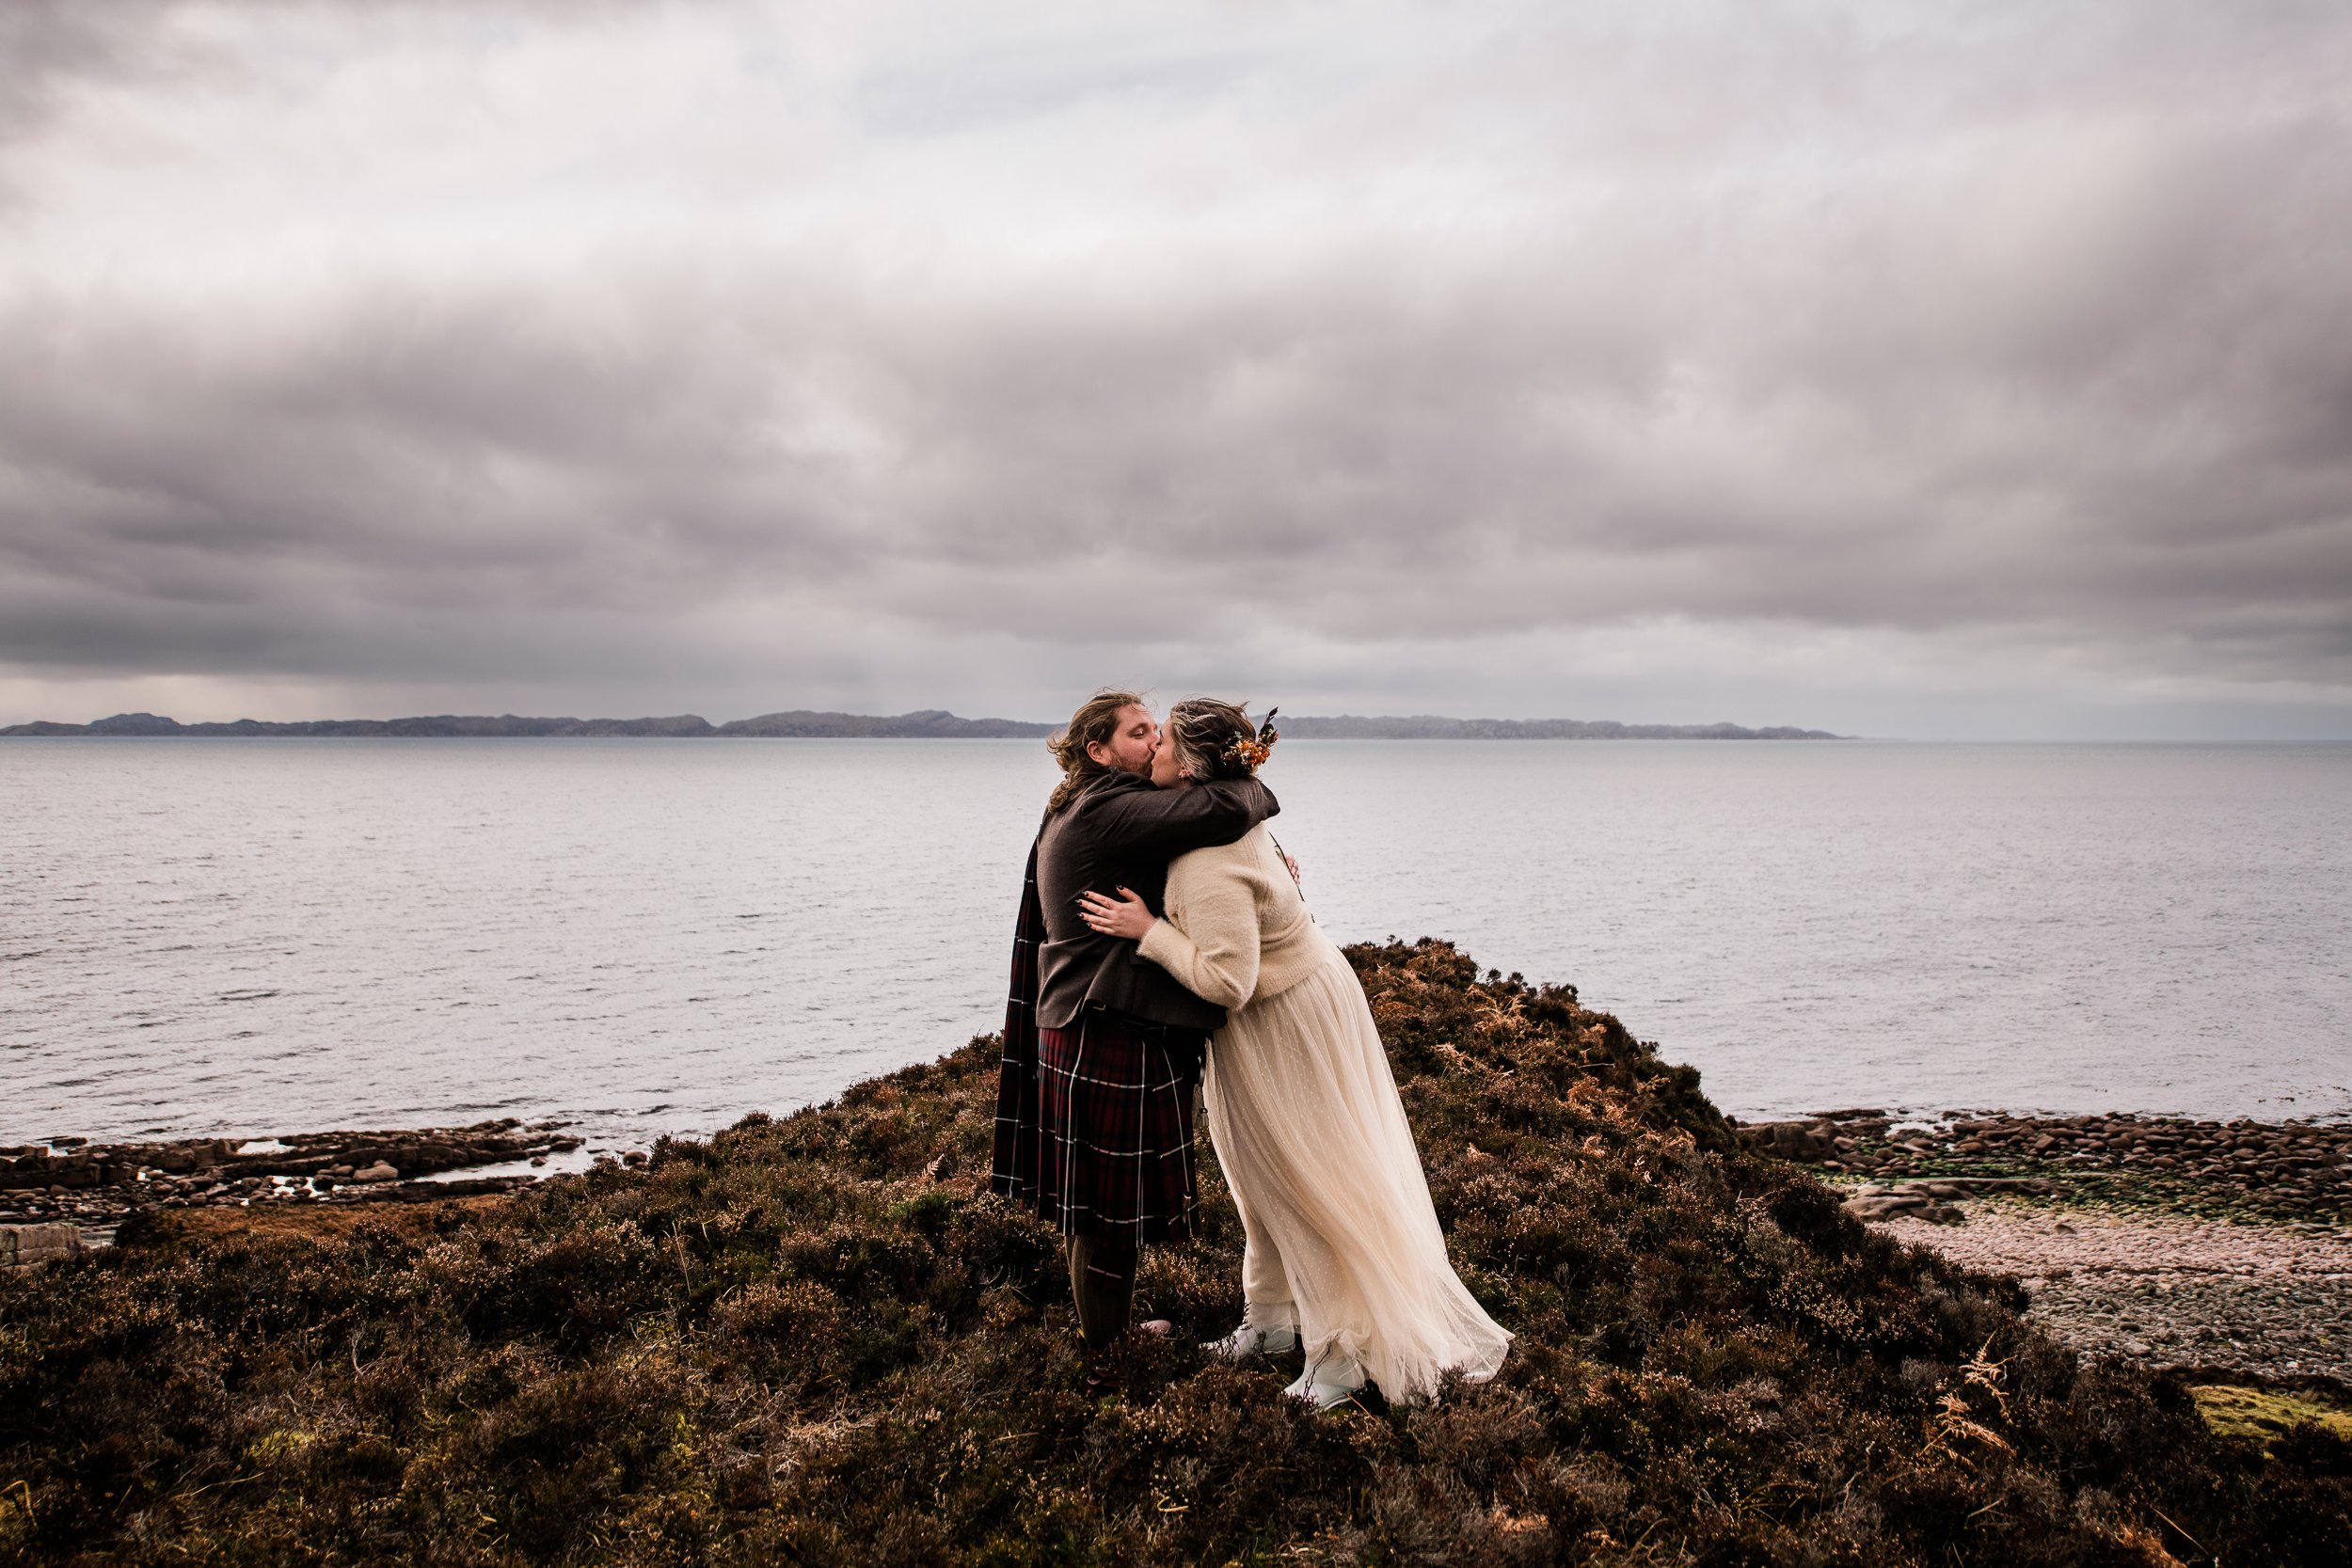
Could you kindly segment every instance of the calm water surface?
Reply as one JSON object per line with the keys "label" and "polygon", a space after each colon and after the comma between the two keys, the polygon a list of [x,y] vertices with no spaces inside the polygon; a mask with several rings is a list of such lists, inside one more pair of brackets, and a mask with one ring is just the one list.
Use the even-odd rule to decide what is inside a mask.
{"label": "calm water surface", "polygon": [[[997,1023],[1019,867],[1052,773],[1038,742],[67,739],[0,741],[0,1142],[60,1133],[241,1132],[563,1115],[618,1143],[826,1098],[858,1078],[936,1054]],[[1275,831],[1306,865],[1309,899],[1341,939],[1444,934],[1488,965],[1566,982],[1703,1073],[1717,1102],[1747,1116],[1851,1104],[2344,1116],[2352,1096],[2352,747],[1287,742],[1266,772],[1286,805]]]}

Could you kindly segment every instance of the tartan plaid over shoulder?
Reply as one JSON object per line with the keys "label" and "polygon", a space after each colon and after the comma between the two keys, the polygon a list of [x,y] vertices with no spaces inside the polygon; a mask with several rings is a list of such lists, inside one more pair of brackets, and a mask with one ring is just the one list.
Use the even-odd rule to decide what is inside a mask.
{"label": "tartan plaid over shoulder", "polygon": [[1006,1015],[995,1121],[992,1188],[1025,1204],[1033,1201],[1038,1189],[1039,1159],[1037,1003],[1040,980],[1040,948],[1047,935],[1037,883],[1038,847],[1034,842],[1026,863],[1015,932]]}

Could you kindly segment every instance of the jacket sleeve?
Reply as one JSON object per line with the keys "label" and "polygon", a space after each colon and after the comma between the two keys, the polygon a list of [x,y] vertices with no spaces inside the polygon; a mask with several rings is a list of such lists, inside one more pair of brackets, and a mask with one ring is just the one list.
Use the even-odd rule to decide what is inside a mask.
{"label": "jacket sleeve", "polygon": [[1261,962],[1261,945],[1253,886],[1240,868],[1222,856],[1205,863],[1170,868],[1169,907],[1182,910],[1182,927],[1164,917],[1154,922],[1138,944],[1141,956],[1160,965],[1184,987],[1214,1005],[1232,1009],[1243,1006],[1256,990]]}
{"label": "jacket sleeve", "polygon": [[1180,789],[1123,789],[1093,806],[1091,826],[1099,843],[1110,852],[1144,858],[1174,858],[1191,849],[1232,843],[1280,809],[1272,793],[1255,778],[1216,782]]}

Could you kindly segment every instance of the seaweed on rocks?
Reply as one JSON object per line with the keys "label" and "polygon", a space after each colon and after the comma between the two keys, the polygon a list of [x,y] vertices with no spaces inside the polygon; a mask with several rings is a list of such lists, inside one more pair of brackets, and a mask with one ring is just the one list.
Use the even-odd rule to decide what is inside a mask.
{"label": "seaweed on rocks", "polygon": [[1814,1175],[1741,1141],[1680,1069],[1564,988],[1486,972],[1444,942],[1354,947],[1465,1282],[1518,1338],[1501,1374],[1424,1406],[1309,1412],[1279,1394],[1289,1368],[1232,1370],[1194,1349],[1237,1314],[1240,1227],[1211,1160],[1204,1167],[1205,1235],[1146,1256],[1138,1304],[1179,1332],[1120,1346],[1118,1398],[1088,1401],[1052,1232],[985,1190],[997,1050],[989,1037],[786,1117],[751,1117],[707,1142],[664,1141],[642,1171],[609,1164],[495,1200],[396,1207],[316,1234],[158,1235],[0,1280],[0,1555],[57,1562],[1181,1562],[2281,1564],[2352,1560],[2352,1444],[2317,1423],[2261,1442],[2213,1433],[2178,1380],[2075,1355],[2020,1319],[2021,1291],[1869,1230]]}
{"label": "seaweed on rocks", "polygon": [[1949,1187],[1952,1196],[2006,1191],[2064,1196],[2074,1203],[2123,1212],[2147,1211],[2271,1223],[2352,1223],[2352,1125],[2300,1118],[2271,1122],[2120,1114],[2053,1117],[2001,1115],[1947,1117],[1933,1124],[1896,1124],[1884,1111],[1846,1110],[1801,1120],[1751,1124],[1739,1130],[1743,1140],[1767,1152],[1871,1180],[1870,1195]]}

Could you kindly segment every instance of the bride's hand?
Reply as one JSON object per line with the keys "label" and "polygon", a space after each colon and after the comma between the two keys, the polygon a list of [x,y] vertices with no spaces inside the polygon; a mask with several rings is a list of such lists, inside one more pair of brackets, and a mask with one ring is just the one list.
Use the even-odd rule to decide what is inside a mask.
{"label": "bride's hand", "polygon": [[1139,895],[1123,886],[1119,889],[1120,896],[1117,901],[1090,890],[1079,899],[1081,916],[1089,927],[1099,933],[1138,942],[1149,930],[1156,919]]}

